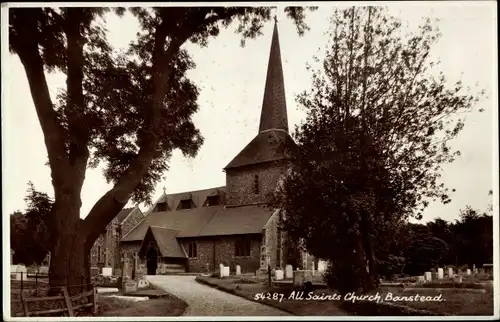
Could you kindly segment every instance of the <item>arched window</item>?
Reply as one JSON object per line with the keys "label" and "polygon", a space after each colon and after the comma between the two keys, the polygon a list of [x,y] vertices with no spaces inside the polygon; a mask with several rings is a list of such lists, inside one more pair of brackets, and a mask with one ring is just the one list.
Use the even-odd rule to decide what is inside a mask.
{"label": "arched window", "polygon": [[259,176],[256,174],[254,177],[254,194],[259,194]]}

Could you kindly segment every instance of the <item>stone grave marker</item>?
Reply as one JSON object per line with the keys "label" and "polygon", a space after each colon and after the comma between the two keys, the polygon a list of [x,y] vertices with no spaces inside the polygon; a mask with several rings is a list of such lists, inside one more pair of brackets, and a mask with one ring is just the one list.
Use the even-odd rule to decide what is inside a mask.
{"label": "stone grave marker", "polygon": [[284,278],[284,271],[279,269],[278,268],[275,272],[275,276],[276,280],[283,280]]}
{"label": "stone grave marker", "polygon": [[418,276],[417,278],[417,282],[420,283],[424,283],[425,281],[425,276],[421,275],[423,276]]}
{"label": "stone grave marker", "polygon": [[428,282],[432,281],[432,272],[428,272],[430,271],[426,272],[425,273],[425,281]]}
{"label": "stone grave marker", "polygon": [[471,275],[471,269],[467,269],[466,274],[467,275]]}
{"label": "stone grave marker", "polygon": [[311,262],[311,270],[313,277],[315,274],[315,262],[313,262],[315,261]]}
{"label": "stone grave marker", "polygon": [[301,287],[307,282],[312,282],[312,272],[308,270],[295,270],[293,273],[293,285],[296,287]]}
{"label": "stone grave marker", "polygon": [[437,273],[437,279],[443,279],[444,277],[444,272],[443,268],[438,268]]}
{"label": "stone grave marker", "polygon": [[318,261],[317,272],[321,274],[325,272],[327,266],[327,262],[322,260],[320,260]]}
{"label": "stone grave marker", "polygon": [[138,288],[140,289],[145,288],[149,286],[149,281],[145,279],[142,279],[138,280]]}
{"label": "stone grave marker", "polygon": [[451,278],[454,276],[453,269],[452,267],[448,267],[448,277]]}
{"label": "stone grave marker", "polygon": [[102,276],[103,276],[107,277],[112,276],[112,267],[103,267],[102,270]]}
{"label": "stone grave marker", "polygon": [[224,266],[223,269],[223,274],[224,272],[223,276],[225,277],[229,277],[230,275],[230,270],[229,266]]}
{"label": "stone grave marker", "polygon": [[219,274],[221,278],[224,277],[224,266],[225,265],[221,264],[219,266]]}
{"label": "stone grave marker", "polygon": [[462,276],[460,275],[455,275],[453,278],[454,283],[462,283]]}
{"label": "stone grave marker", "polygon": [[136,292],[138,287],[138,283],[136,281],[132,280],[126,280],[128,281],[124,282],[124,288],[123,286],[124,293],[127,293]]}
{"label": "stone grave marker", "polygon": [[241,267],[240,265],[236,265],[236,276],[240,276],[241,274]]}

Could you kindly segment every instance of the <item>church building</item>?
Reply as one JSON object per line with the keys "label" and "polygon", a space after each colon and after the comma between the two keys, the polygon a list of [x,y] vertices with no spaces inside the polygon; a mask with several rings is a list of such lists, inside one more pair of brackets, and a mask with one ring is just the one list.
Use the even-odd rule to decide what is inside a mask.
{"label": "church building", "polygon": [[267,207],[266,202],[287,170],[289,161],[296,146],[288,131],[288,124],[283,74],[277,25],[276,21],[272,37],[259,129],[258,133],[224,169],[226,176],[226,185],[203,190],[171,194],[164,193],[144,215],[144,219],[122,237],[120,247],[126,258],[125,270],[129,276],[139,273],[151,275],[172,272],[207,272],[217,270],[220,263],[230,267],[230,271],[235,271],[236,265],[240,265],[242,273],[256,272],[260,269],[267,270],[268,265],[274,268],[286,266],[286,250],[284,244],[284,236],[278,227],[279,222],[283,215],[280,210]]}

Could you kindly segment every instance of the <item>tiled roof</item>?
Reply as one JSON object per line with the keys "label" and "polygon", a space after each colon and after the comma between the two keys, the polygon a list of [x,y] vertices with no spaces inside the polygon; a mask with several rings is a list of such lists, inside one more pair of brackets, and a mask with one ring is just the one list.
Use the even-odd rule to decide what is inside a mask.
{"label": "tiled roof", "polygon": [[270,130],[260,133],[224,168],[227,169],[264,162],[275,161],[291,158],[294,154],[296,147],[295,143],[288,133],[282,130]]}
{"label": "tiled roof", "polygon": [[172,194],[163,195],[156,203],[156,204],[164,202],[167,202],[169,209],[176,210],[181,200],[188,199],[192,199],[196,207],[201,207],[205,201],[207,197],[212,195],[219,194],[224,198],[226,186],[222,186],[213,188],[194,191],[184,192]]}
{"label": "tiled roof", "polygon": [[263,206],[251,205],[252,206],[229,207],[217,212],[213,218],[208,223],[198,235],[199,236],[214,236],[227,235],[246,234],[261,233],[265,225],[273,213],[270,209],[268,209]]}
{"label": "tiled roof", "polygon": [[116,218],[118,223],[122,223],[125,219],[130,213],[133,209],[134,211],[134,207],[130,207],[132,208],[125,208],[120,211],[115,217]]}
{"label": "tiled roof", "polygon": [[122,239],[122,241],[135,241],[143,239],[149,226],[161,227],[179,230],[181,235],[187,234],[193,236],[198,235],[200,232],[212,218],[218,210],[222,209],[224,206],[214,206],[210,207],[202,207],[184,210],[161,212],[155,212],[151,213],[139,224],[126,235]]}
{"label": "tiled roof", "polygon": [[151,226],[166,228],[179,231],[176,238],[187,237],[192,237],[213,236],[243,234],[260,233],[269,219],[272,215],[272,211],[262,206],[252,205],[251,206],[231,207],[217,206],[196,208],[187,210],[160,212],[152,213],[148,216],[128,234],[121,241],[138,241],[143,240],[150,225]]}
{"label": "tiled roof", "polygon": [[186,258],[186,255],[176,238],[180,231],[158,227],[150,226],[151,231],[156,241],[158,248],[160,252],[163,257],[169,257]]}

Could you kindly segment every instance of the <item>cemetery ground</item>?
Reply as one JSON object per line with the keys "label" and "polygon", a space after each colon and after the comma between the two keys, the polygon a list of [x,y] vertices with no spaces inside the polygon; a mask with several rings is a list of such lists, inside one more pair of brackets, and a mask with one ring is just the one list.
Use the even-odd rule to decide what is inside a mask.
{"label": "cemetery ground", "polygon": [[[464,276],[462,284],[456,284],[450,279],[437,280],[430,283],[416,284],[417,277],[412,277],[396,280],[392,283],[382,283],[380,288],[372,292],[372,296],[378,293],[383,301],[354,301],[328,298],[327,296],[336,294],[325,286],[314,290],[314,295],[324,296],[324,300],[305,300],[308,294],[304,294],[304,300],[292,299],[287,298],[294,292],[293,283],[286,287],[278,286],[274,283],[272,287],[268,286],[267,277],[245,276],[233,276],[221,278],[217,277],[200,276],[196,278],[198,282],[247,299],[272,306],[298,316],[321,316],[354,315],[372,316],[383,315],[395,316],[414,315],[493,315],[493,288],[491,282],[493,276],[482,276],[478,274],[469,276]],[[256,300],[255,296],[260,293],[269,294],[283,294],[283,298],[279,300],[267,299]],[[441,301],[412,301],[407,299],[418,294],[421,297],[436,297],[441,295]],[[322,279],[317,274],[314,278],[316,285]],[[400,299],[395,302],[396,296]]]}
{"label": "cemetery ground", "polygon": [[[74,312],[74,315],[79,317],[102,316],[125,316],[129,317],[140,316],[178,316],[183,314],[187,306],[186,302],[173,295],[168,293],[163,290],[158,288],[153,285],[149,285],[148,287],[129,293],[124,297],[114,297],[117,295],[122,296],[120,292],[107,293],[98,295],[97,308],[97,313],[89,312],[91,310]],[[17,280],[11,280],[11,316],[15,316],[23,312],[23,306],[19,301],[22,287],[22,291],[25,296],[34,297],[42,297],[47,296],[48,288],[48,278],[39,278],[36,282],[32,279],[25,279],[22,283]],[[59,309],[65,305],[59,301],[38,301],[35,303],[30,303],[30,311],[50,310]],[[148,297],[148,300],[140,301],[131,300],[134,297]],[[59,313],[51,316],[60,316],[63,314]]]}

